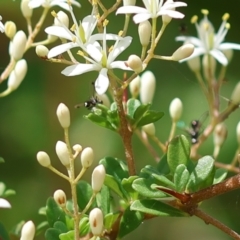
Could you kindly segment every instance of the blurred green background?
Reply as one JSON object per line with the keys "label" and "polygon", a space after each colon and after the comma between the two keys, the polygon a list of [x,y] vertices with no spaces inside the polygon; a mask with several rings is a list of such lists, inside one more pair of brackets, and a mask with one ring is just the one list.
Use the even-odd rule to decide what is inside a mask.
{"label": "blurred green background", "polygon": [[[58,140],[63,140],[63,133],[55,114],[58,103],[63,102],[70,108],[72,123],[70,131],[72,144],[80,143],[83,147],[91,146],[95,152],[95,166],[98,160],[105,156],[112,156],[124,159],[123,149],[120,138],[115,134],[106,129],[100,128],[82,118],[84,114],[88,114],[88,110],[83,108],[76,110],[73,105],[88,99],[92,94],[91,82],[96,78],[97,73],[90,73],[75,77],[64,77],[60,72],[65,66],[45,62],[37,57],[34,49],[30,49],[24,57],[27,61],[29,70],[25,79],[17,91],[5,98],[0,99],[0,156],[5,159],[5,163],[0,165],[0,181],[5,182],[8,188],[16,189],[17,194],[9,199],[12,205],[10,210],[0,209],[0,221],[4,223],[8,231],[21,220],[27,220],[31,219],[37,224],[45,219],[38,214],[38,209],[45,205],[47,198],[52,195],[55,190],[61,188],[70,196],[68,184],[63,180],[38,164],[36,160],[36,153],[41,150],[46,152],[50,155],[53,165],[60,170],[65,171],[55,154],[55,145]],[[207,109],[207,104],[193,75],[185,63],[181,64],[173,62],[154,60],[149,64],[149,70],[153,71],[157,80],[157,87],[152,109],[164,111],[166,115],[156,125],[157,134],[162,141],[166,140],[171,123],[168,111],[169,104],[173,98],[178,97],[183,101],[184,109],[182,120],[187,123],[194,119],[199,118]],[[231,0],[232,5],[223,0],[201,1],[186,0],[188,7],[178,9],[187,16],[182,20],[173,20],[167,29],[156,52],[162,55],[170,55],[182,44],[175,42],[175,38],[179,33],[180,24],[185,23],[188,27],[188,34],[196,35],[195,27],[190,24],[191,17],[196,14],[201,18],[200,9],[205,8],[210,11],[209,18],[217,30],[221,23],[221,17],[225,12],[229,12],[231,16],[230,20],[231,28],[225,41],[240,43],[240,22],[238,9],[240,2]],[[124,239],[132,239],[193,239],[197,240],[204,239],[230,239],[222,232],[194,217],[190,218],[166,218],[153,219],[143,223],[138,229]],[[202,207],[206,211],[240,233],[240,190],[233,192],[205,202]],[[228,138],[221,150],[220,157],[221,162],[231,162],[237,147],[235,130],[240,117],[240,113],[238,109],[226,122],[229,131]],[[26,25],[19,9],[20,1],[1,0],[1,14],[3,18],[3,22],[11,20],[17,24],[17,28],[26,31]],[[235,85],[240,78],[240,52],[235,52],[234,58],[228,69],[226,77],[227,81],[222,90],[222,96],[229,97]],[[133,142],[137,168],[139,171],[145,164],[154,164],[154,161],[135,136]],[[136,25],[131,21],[130,28],[128,34],[134,37],[131,47],[118,59],[125,60],[129,54],[141,54]],[[0,71],[2,72],[9,62],[8,50],[8,39],[1,33],[0,57]],[[124,17],[120,15],[117,22],[113,13],[109,18],[110,22],[107,31],[117,33],[122,27]],[[88,1],[81,1],[82,9],[74,9],[76,16],[80,19],[91,12]],[[211,155],[213,147],[212,140],[210,138],[200,150],[202,154]],[[34,13],[33,22],[36,22],[41,13],[41,9],[36,9]],[[53,20],[50,13],[44,27],[51,25]],[[43,32],[36,40],[42,40],[47,36]],[[1,92],[6,88],[6,81],[0,87]],[[85,178],[90,181],[91,168]],[[228,104],[222,101],[223,108]],[[110,0],[105,0],[106,4],[110,4]],[[76,169],[80,169],[79,162]],[[60,8],[54,8],[57,12]],[[37,239],[43,239],[42,235]]]}

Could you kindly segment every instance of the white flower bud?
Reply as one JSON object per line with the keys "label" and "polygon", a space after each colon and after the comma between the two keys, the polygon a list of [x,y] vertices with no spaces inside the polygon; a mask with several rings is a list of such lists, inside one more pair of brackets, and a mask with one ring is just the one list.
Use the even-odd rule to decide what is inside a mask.
{"label": "white flower bud", "polygon": [[172,60],[175,61],[179,61],[188,57],[193,53],[194,49],[194,45],[189,43],[185,44],[178,48],[172,55]]}
{"label": "white flower bud", "polygon": [[142,65],[142,60],[136,55],[130,55],[127,61],[126,63],[125,61],[125,65],[131,68],[134,72],[139,73],[141,72],[143,68]]}
{"label": "white flower bud", "polygon": [[66,195],[64,191],[60,189],[58,191],[57,189],[54,193],[54,196],[53,196],[56,203],[61,207],[65,207],[66,205]]}
{"label": "white flower bud", "polygon": [[51,163],[49,155],[45,152],[43,151],[39,151],[37,154],[37,159],[40,165],[44,166],[42,167],[47,167],[51,166]]}
{"label": "white flower bud", "polygon": [[95,193],[99,192],[101,189],[104,182],[105,176],[106,174],[105,169],[103,165],[100,165],[98,166],[93,170],[92,175],[92,188]]}
{"label": "white flower bud", "polygon": [[140,97],[142,103],[145,104],[151,103],[154,95],[156,83],[156,80],[154,74],[150,71],[145,71],[141,76],[141,78]]}
{"label": "white flower bud", "polygon": [[239,105],[240,101],[240,82],[238,82],[233,91],[231,97],[231,103],[236,104],[234,105]]}
{"label": "white flower bud", "polygon": [[132,80],[129,85],[130,91],[133,98],[137,98],[139,94],[140,90],[140,85],[141,81],[139,76],[138,76]]}
{"label": "white flower bud", "polygon": [[80,153],[82,150],[82,146],[80,144],[76,144],[73,146],[73,150],[76,152]]}
{"label": "white flower bud", "polygon": [[62,142],[63,141],[58,141],[56,145],[56,151],[57,155],[61,162],[65,167],[68,167],[70,163],[70,158],[68,150],[66,143]]}
{"label": "white flower bud", "polygon": [[22,81],[25,77],[27,72],[27,63],[25,59],[22,59],[17,62],[17,63],[14,70],[11,73],[8,80],[8,88],[12,90],[10,91],[13,91],[18,88]]}
{"label": "white flower bud", "polygon": [[221,146],[224,142],[227,136],[227,129],[224,123],[221,123],[217,124],[214,130],[213,136],[214,138],[214,145],[219,146]]}
{"label": "white flower bud", "polygon": [[21,3],[21,10],[24,17],[27,18],[27,19],[32,17],[32,13],[33,11],[29,6],[29,0],[22,0]]}
{"label": "white flower bud", "polygon": [[[163,23],[165,24],[169,24],[171,21],[172,19],[173,18],[168,15],[163,15],[162,18]],[[163,4],[166,5],[170,4],[174,2],[173,0],[168,0]],[[170,8],[172,9],[168,9],[173,11],[176,9],[174,8]]]}
{"label": "white flower bud", "polygon": [[6,200],[2,198],[0,198],[0,208],[11,208],[11,207],[10,203]]}
{"label": "white flower bud", "polygon": [[92,164],[94,157],[94,153],[92,148],[88,147],[84,149],[81,154],[81,161],[83,168],[89,168]]}
{"label": "white flower bud", "polygon": [[93,208],[95,209],[92,209],[89,215],[89,221],[91,230],[93,235],[96,236],[100,236],[102,234],[103,228],[103,215],[102,211],[98,208]]}
{"label": "white flower bud", "polygon": [[[210,55],[205,54],[202,59],[202,63],[204,76],[206,79],[210,79],[212,78],[212,74],[214,74],[216,69],[216,62],[215,58]],[[210,61],[210,67],[209,64],[209,59]]]}
{"label": "white flower bud", "polygon": [[69,128],[70,124],[70,113],[68,108],[65,104],[61,103],[60,103],[58,107],[56,112],[58,119],[60,123],[63,128]]}
{"label": "white flower bud", "polygon": [[180,118],[182,114],[182,111],[183,107],[182,102],[179,98],[175,98],[175,100],[174,98],[170,104],[169,110],[170,114],[171,117],[173,122],[177,122]]}
{"label": "white flower bud", "polygon": [[240,120],[239,123],[237,125],[236,131],[238,144],[240,145]]}
{"label": "white flower bud", "polygon": [[69,20],[68,16],[65,12],[61,11],[60,10],[57,14],[57,18],[54,19],[54,25],[57,26],[62,26],[62,24],[66,26],[68,29],[69,25]]}
{"label": "white flower bud", "polygon": [[123,0],[123,5],[126,6],[135,6],[136,2],[136,0]]}
{"label": "white flower bud", "polygon": [[195,72],[199,72],[201,68],[200,59],[200,57],[196,57],[191,59],[190,58],[187,62],[188,66],[189,67],[191,71]]}
{"label": "white flower bud", "polygon": [[12,48],[11,52],[12,56],[16,61],[22,58],[23,54],[24,54],[27,41],[27,38],[25,33],[21,30],[15,34],[15,35],[12,42]]}
{"label": "white flower bud", "polygon": [[31,221],[29,221],[25,223],[22,228],[21,232],[21,236],[20,240],[33,240],[35,233],[35,226],[33,222]]}
{"label": "white flower bud", "polygon": [[151,124],[144,125],[142,128],[142,130],[146,133],[151,136],[154,136],[155,134],[155,127],[153,123],[149,123]]}
{"label": "white flower bud", "polygon": [[47,38],[49,43],[51,43],[55,42],[58,38],[57,36],[51,35],[49,35],[49,33]]}
{"label": "white flower bud", "polygon": [[8,38],[12,40],[12,39],[16,33],[17,27],[16,29],[16,25],[15,23],[11,21],[7,21],[5,24],[5,34]]}
{"label": "white flower bud", "polygon": [[5,30],[3,23],[1,22],[2,18],[0,14],[0,31],[3,33]]}
{"label": "white flower bud", "polygon": [[234,53],[232,49],[226,49],[222,50],[222,51],[227,59],[228,59],[228,65],[232,59]]}
{"label": "white flower bud", "polygon": [[44,59],[48,59],[47,55],[48,55],[49,50],[46,46],[42,45],[40,45],[36,46],[36,50],[35,48],[36,53],[39,57]]}
{"label": "white flower bud", "polygon": [[151,27],[151,23],[147,20],[148,21],[141,22],[138,26],[138,32],[140,41],[142,46],[146,47],[146,45],[147,47],[150,41],[151,33],[152,30]]}

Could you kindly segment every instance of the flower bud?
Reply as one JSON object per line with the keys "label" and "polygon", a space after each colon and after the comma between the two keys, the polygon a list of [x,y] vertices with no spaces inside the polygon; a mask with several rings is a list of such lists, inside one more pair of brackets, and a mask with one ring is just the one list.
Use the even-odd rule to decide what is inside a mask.
{"label": "flower bud", "polygon": [[239,123],[237,125],[236,131],[238,144],[240,145],[240,120]]}
{"label": "flower bud", "polygon": [[194,45],[189,43],[185,44],[178,48],[172,55],[172,60],[175,61],[179,61],[188,57],[191,56],[194,50]]}
{"label": "flower bud", "polygon": [[24,17],[28,19],[32,17],[32,13],[33,11],[29,6],[29,0],[22,0],[21,3],[21,10]]}
{"label": "flower bud", "polygon": [[140,77],[138,76],[132,80],[129,85],[130,91],[133,98],[137,98],[139,94],[140,90]]}
{"label": "flower bud", "polygon": [[56,36],[48,34],[47,38],[49,43],[52,43],[54,42],[59,38]]}
{"label": "flower bud", "polygon": [[82,150],[82,146],[80,144],[76,144],[73,146],[73,150],[76,152],[80,153]]}
{"label": "flower bud", "polygon": [[2,18],[0,14],[0,31],[3,33],[5,31],[3,23],[1,22]]}
{"label": "flower bud", "polygon": [[130,55],[127,61],[126,63],[125,61],[125,65],[131,68],[134,72],[139,73],[141,72],[143,68],[142,65],[142,60],[136,55]]}
{"label": "flower bud", "polygon": [[142,46],[144,47],[148,46],[149,42],[150,42],[151,32],[152,31],[151,27],[151,23],[147,20],[143,22],[141,22],[138,26],[138,32],[140,41]]}
{"label": "flower bud", "polygon": [[16,90],[19,86],[24,78],[25,78],[27,71],[27,63],[25,59],[22,59],[17,62],[17,63],[14,70],[11,73],[8,80],[8,88],[12,91]]}
{"label": "flower bud", "polygon": [[21,232],[21,236],[20,240],[33,240],[35,233],[35,226],[33,222],[31,221],[29,221],[25,223],[22,228]]}
{"label": "flower bud", "polygon": [[216,61],[214,57],[210,55],[205,54],[202,59],[202,63],[204,76],[206,79],[210,79],[212,78],[212,74],[214,74],[216,69]]}
{"label": "flower bud", "polygon": [[39,151],[37,154],[37,159],[40,165],[44,166],[42,167],[47,167],[51,166],[51,163],[49,155],[45,152],[43,151]]}
{"label": "flower bud", "polygon": [[56,151],[57,155],[61,162],[65,167],[68,167],[70,163],[70,158],[68,150],[66,143],[62,142],[63,141],[58,141],[56,145]]}
{"label": "flower bud", "polygon": [[84,149],[81,154],[81,161],[83,168],[89,168],[92,164],[94,157],[94,153],[92,148],[88,147]]}
{"label": "flower bud", "polygon": [[236,104],[234,105],[239,105],[240,103],[240,82],[238,82],[233,91],[231,97],[231,103]]}
{"label": "flower bud", "polygon": [[36,53],[39,57],[44,59],[48,59],[47,55],[48,55],[49,50],[46,46],[42,45],[38,45],[37,47],[36,45]]}
{"label": "flower bud", "polygon": [[63,128],[69,128],[70,124],[70,113],[68,108],[65,104],[61,103],[60,103],[57,109],[57,112],[56,112],[58,119],[60,123]]}
{"label": "flower bud", "polygon": [[10,203],[6,200],[2,198],[0,198],[0,208],[11,208],[11,207]]}
{"label": "flower bud", "polygon": [[22,58],[23,54],[24,54],[27,41],[27,38],[25,33],[21,30],[15,34],[15,35],[12,42],[12,48],[11,52],[12,56],[16,61]]}
{"label": "flower bud", "polygon": [[175,100],[174,98],[170,104],[169,110],[170,114],[171,117],[173,122],[177,122],[180,118],[182,114],[182,108],[183,110],[182,102],[179,98],[175,98]]}
{"label": "flower bud", "polygon": [[136,0],[123,0],[123,5],[126,6],[135,6],[136,2]]}
{"label": "flower bud", "polygon": [[232,59],[233,55],[233,53],[234,53],[232,49],[224,49],[222,50],[221,50],[225,56],[228,60],[228,65]]}
{"label": "flower bud", "polygon": [[[163,23],[167,25],[168,24],[171,22],[172,19],[173,18],[168,15],[163,15],[162,18]],[[170,4],[174,2],[173,0],[168,0],[163,4],[166,5]],[[173,11],[176,9],[174,8],[170,8],[172,9],[168,9]]]}
{"label": "flower bud", "polygon": [[141,81],[140,94],[140,98],[142,103],[145,104],[151,103],[154,95],[156,83],[156,80],[154,74],[150,71],[145,71],[141,76]]}
{"label": "flower bud", "polygon": [[92,175],[92,188],[95,193],[99,192],[101,189],[104,182],[105,176],[106,174],[105,169],[103,165],[100,165],[98,166],[93,170]]}
{"label": "flower bud", "polygon": [[66,205],[66,196],[65,192],[59,189],[60,190],[56,190],[54,193],[54,196],[53,196],[56,203],[61,207],[65,207]]}
{"label": "flower bud", "polygon": [[98,208],[93,208],[95,209],[92,209],[89,215],[89,221],[91,230],[93,235],[96,236],[100,236],[102,234],[103,228],[103,215],[102,211]]}
{"label": "flower bud", "polygon": [[154,136],[155,134],[155,127],[153,123],[149,123],[151,124],[144,125],[142,128],[142,130],[146,133],[151,136]]}
{"label": "flower bud", "polygon": [[12,40],[12,39],[16,33],[16,25],[15,23],[11,21],[7,21],[5,24],[5,34],[8,38]]}
{"label": "flower bud", "polygon": [[197,56],[197,57],[190,59],[187,61],[188,67],[189,67],[191,71],[195,72],[199,72],[201,68],[200,59],[201,58]]}
{"label": "flower bud", "polygon": [[57,14],[57,18],[54,18],[54,25],[56,26],[60,26],[65,25],[68,29],[69,25],[69,20],[68,16],[65,12],[61,11],[60,10]]}

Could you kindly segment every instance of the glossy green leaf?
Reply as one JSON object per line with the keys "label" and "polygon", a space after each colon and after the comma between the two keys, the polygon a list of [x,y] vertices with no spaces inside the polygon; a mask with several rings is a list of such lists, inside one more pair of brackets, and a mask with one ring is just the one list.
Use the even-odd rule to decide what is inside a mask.
{"label": "glossy green leaf", "polygon": [[159,198],[166,197],[166,194],[158,190],[150,188],[153,183],[153,181],[149,179],[139,178],[134,181],[132,186],[141,196],[151,198]]}
{"label": "glossy green leaf", "polygon": [[160,174],[161,174],[165,175],[169,173],[170,171],[167,160],[167,154],[164,154],[160,160],[157,164],[157,169],[159,173]]}
{"label": "glossy green leaf", "polygon": [[10,239],[8,233],[5,228],[3,224],[0,222],[0,239],[5,240],[9,240]]}
{"label": "glossy green leaf", "polygon": [[[93,191],[91,185],[85,181],[82,180],[78,182],[76,186],[77,196],[78,205],[81,210],[83,210],[86,206],[91,198]],[[92,208],[96,207],[96,201],[94,201],[90,208]]]}
{"label": "glossy green leaf", "polygon": [[190,174],[189,173],[189,172],[184,164],[179,164],[181,165],[178,165],[175,171],[174,176],[174,182],[176,189],[176,191],[180,193],[184,192],[189,179]]}
{"label": "glossy green leaf", "polygon": [[0,163],[4,163],[5,161],[3,157],[0,157]]}
{"label": "glossy green leaf", "polygon": [[155,174],[160,175],[160,173],[157,169],[150,165],[146,165],[145,167],[141,169],[141,173],[145,173],[146,174],[150,177],[153,175],[151,174]]}
{"label": "glossy green leaf", "polygon": [[40,215],[42,215],[46,216],[46,207],[41,207],[38,211],[39,216]]}
{"label": "glossy green leaf", "polygon": [[220,168],[215,171],[215,172],[213,184],[216,184],[221,182],[227,177],[228,171],[225,169]]}
{"label": "glossy green leaf", "polygon": [[65,219],[66,219],[66,225],[68,230],[74,229],[74,218],[71,217],[67,215]]}
{"label": "glossy green leaf", "polygon": [[138,122],[136,127],[138,128],[147,124],[155,122],[162,118],[164,115],[164,113],[163,112],[159,112],[151,110],[148,110]]}
{"label": "glossy green leaf", "polygon": [[127,102],[127,115],[132,119],[134,119],[134,114],[136,110],[141,104],[141,102],[139,100],[135,99],[129,99]]}
{"label": "glossy green leaf", "polygon": [[130,209],[133,210],[138,211],[152,215],[161,216],[172,216],[177,217],[182,216],[186,216],[186,214],[185,213],[166,204],[158,200],[150,199],[144,199],[142,200],[137,200],[133,202]]}
{"label": "glossy green leaf", "polygon": [[143,214],[137,211],[131,211],[129,206],[124,212],[120,222],[120,227],[118,235],[119,238],[123,238],[126,235],[134,230],[142,223],[144,216]]}
{"label": "glossy green leaf", "polygon": [[123,189],[120,185],[120,184],[113,176],[106,174],[104,182],[104,184],[112,190],[118,195],[119,195],[122,199],[124,195],[123,191]]}
{"label": "glossy green leaf", "polygon": [[65,223],[65,214],[61,208],[60,208],[52,197],[50,197],[49,199],[48,197],[46,208],[46,215],[48,222],[51,228],[53,226],[55,222],[60,221],[64,223]]}
{"label": "glossy green leaf", "polygon": [[158,181],[156,183],[162,186],[167,187],[173,189],[175,189],[175,184],[166,177],[163,175],[152,174],[152,177]]}
{"label": "glossy green leaf", "polygon": [[86,235],[90,232],[90,225],[88,217],[82,217],[79,224],[79,229],[80,237],[82,237]]}
{"label": "glossy green leaf", "polygon": [[61,233],[62,232],[57,229],[51,228],[49,228],[45,233],[45,239],[48,240],[59,240],[59,236]]}
{"label": "glossy green leaf", "polygon": [[69,232],[60,234],[59,239],[62,240],[74,240],[74,230],[70,231]]}
{"label": "glossy green leaf", "polygon": [[182,135],[175,137],[169,144],[168,146],[167,159],[170,170],[171,173],[174,174],[176,167],[181,164],[187,165],[189,159],[190,153],[190,144],[188,140],[184,135]]}
{"label": "glossy green leaf", "polygon": [[111,198],[109,188],[105,185],[103,185],[99,194],[97,194],[97,205],[102,211],[104,216],[110,212],[110,200]]}
{"label": "glossy green leaf", "polygon": [[113,102],[110,107],[110,110],[113,111],[117,111],[117,106],[116,102]]}
{"label": "glossy green leaf", "polygon": [[110,213],[104,216],[104,226],[106,230],[111,230],[113,225],[116,221],[118,218],[120,214],[121,213]]}
{"label": "glossy green leaf", "polygon": [[132,185],[134,181],[134,180],[138,178],[138,176],[131,176],[128,178],[124,178],[122,181],[122,185],[125,190],[130,196],[131,200],[133,200],[137,199],[138,195],[138,191],[137,193],[133,188]]}
{"label": "glossy green leaf", "polygon": [[151,104],[143,104],[139,106],[138,107],[134,113],[134,116],[133,117],[136,122],[138,122],[148,110],[151,105]]}
{"label": "glossy green leaf", "polygon": [[36,230],[36,234],[34,235],[38,235],[43,232],[43,230],[47,228],[48,226],[49,228],[49,225],[47,221],[45,221],[41,222],[41,223],[37,225]]}
{"label": "glossy green leaf", "polygon": [[58,222],[55,222],[53,227],[55,228],[53,229],[57,229],[62,233],[64,233],[68,231],[66,224],[60,221],[56,221]]}
{"label": "glossy green leaf", "polygon": [[194,192],[206,187],[210,186],[213,182],[215,170],[214,165],[214,159],[210,156],[205,156],[198,160],[198,161],[196,166],[194,170],[190,175],[189,182],[188,180],[187,188],[189,192]]}
{"label": "glossy green leaf", "polygon": [[21,221],[18,223],[12,228],[11,227],[10,234],[11,235],[13,235],[20,236],[21,232],[21,230],[25,222],[26,221],[21,220],[23,221]]}

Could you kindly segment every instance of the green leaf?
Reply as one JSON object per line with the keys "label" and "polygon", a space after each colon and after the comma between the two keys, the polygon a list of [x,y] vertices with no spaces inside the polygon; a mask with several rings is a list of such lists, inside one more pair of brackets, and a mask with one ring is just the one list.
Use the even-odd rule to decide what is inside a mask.
{"label": "green leaf", "polygon": [[187,165],[189,159],[190,153],[190,144],[186,137],[183,135],[179,135],[181,136],[178,136],[171,141],[168,146],[167,159],[170,170],[171,173],[174,174],[176,167],[181,164]]}
{"label": "green leaf", "polygon": [[134,119],[134,114],[136,110],[141,104],[141,102],[139,100],[135,99],[129,99],[127,102],[127,115],[132,119]]}
{"label": "green leaf", "polygon": [[45,232],[45,239],[48,240],[59,240],[59,236],[61,233],[58,229],[50,228]]}
{"label": "green leaf", "polygon": [[21,221],[13,227],[10,231],[10,235],[20,236],[21,234],[21,230],[25,222],[26,221],[21,220],[23,221]]}
{"label": "green leaf", "polygon": [[133,117],[136,122],[138,122],[148,110],[151,105],[151,104],[143,104],[139,106],[134,113],[134,116]]}
{"label": "green leaf", "polygon": [[175,171],[174,176],[174,182],[176,189],[177,192],[182,193],[184,192],[190,175],[185,165],[183,164],[179,164],[181,165],[178,165]]}
{"label": "green leaf", "polygon": [[4,193],[6,188],[6,185],[2,182],[0,182],[0,195],[1,197]]}
{"label": "green leaf", "polygon": [[134,181],[132,186],[141,196],[151,198],[159,198],[166,197],[166,194],[158,190],[150,188],[152,187],[150,186],[154,183],[153,180],[149,179],[139,178]]}
{"label": "green leaf", "polygon": [[[76,187],[77,195],[78,207],[82,210],[85,208],[92,196],[93,192],[91,185],[85,181],[81,180],[77,183]],[[95,200],[88,211],[92,208],[96,207],[96,202]]]}
{"label": "green leaf", "polygon": [[161,216],[172,216],[177,217],[182,216],[186,216],[186,214],[185,213],[166,204],[165,204],[158,200],[150,199],[145,199],[141,200],[137,200],[133,202],[130,209],[133,210],[138,211],[152,215]]}
{"label": "green leaf", "polygon": [[167,154],[164,154],[160,160],[157,164],[157,169],[159,173],[159,174],[163,174],[165,175],[169,173],[170,171],[167,160]]}
{"label": "green leaf", "polygon": [[4,158],[0,157],[0,163],[4,163],[5,162]]}
{"label": "green leaf", "polygon": [[145,173],[146,174],[150,177],[153,175],[151,174],[155,174],[160,175],[160,173],[157,169],[150,165],[146,165],[145,167],[141,169],[141,173]]}
{"label": "green leaf", "polygon": [[228,173],[229,172],[225,169],[220,168],[216,170],[215,173],[213,184],[216,184],[222,182],[226,177]]}
{"label": "green leaf", "polygon": [[135,191],[132,186],[134,180],[138,178],[138,176],[131,176],[128,178],[124,178],[122,181],[122,185],[126,192],[130,195],[131,199],[132,200],[136,200],[138,196],[138,192]]}
{"label": "green leaf", "polygon": [[58,221],[54,223],[54,229],[58,229],[61,233],[64,233],[68,231],[66,224],[60,221]]}
{"label": "green leaf", "polygon": [[111,189],[118,195],[122,198],[123,198],[123,194],[124,195],[122,191],[123,190],[119,183],[113,176],[106,174],[104,182],[105,185]]}
{"label": "green leaf", "polygon": [[163,175],[152,174],[152,177],[156,179],[158,181],[158,185],[160,182],[161,186],[167,187],[173,189],[175,189],[175,184],[166,177]]}
{"label": "green leaf", "polygon": [[60,234],[59,239],[62,240],[74,240],[74,230],[70,231],[69,232]]}
{"label": "green leaf", "polygon": [[80,238],[81,237],[82,237],[86,235],[90,232],[90,225],[88,217],[85,217],[81,218],[79,225]]}
{"label": "green leaf", "polygon": [[10,240],[8,233],[5,228],[3,224],[0,222],[0,239],[5,240]]}
{"label": "green leaf", "polygon": [[104,216],[104,226],[106,230],[111,230],[113,225],[118,218],[120,214],[119,212],[115,213],[110,213]]}
{"label": "green leaf", "polygon": [[142,223],[144,216],[143,214],[137,211],[134,211],[130,210],[130,205],[124,212],[120,222],[120,227],[118,235],[119,238],[123,238],[126,235],[134,230]]}
{"label": "green leaf", "polygon": [[12,189],[8,189],[4,192],[3,196],[6,197],[8,197],[16,194],[16,191]]}
{"label": "green leaf", "polygon": [[145,125],[151,123],[155,122],[162,118],[164,115],[164,113],[163,112],[159,112],[150,110],[148,110],[138,122],[136,128],[137,126],[137,128]]}
{"label": "green leaf", "polygon": [[110,212],[110,200],[111,198],[109,188],[105,185],[103,185],[101,189],[101,191],[98,195],[97,193],[97,205],[102,211],[104,216]]}
{"label": "green leaf", "polygon": [[46,208],[46,215],[48,222],[51,228],[53,226],[55,222],[60,221],[64,223],[65,223],[65,214],[61,208],[60,208],[52,197],[50,197],[49,199],[48,197]]}
{"label": "green leaf", "polygon": [[39,216],[40,215],[42,215],[46,216],[46,207],[41,207],[38,211]]}
{"label": "green leaf", "polygon": [[41,222],[41,223],[37,225],[36,230],[36,235],[35,233],[36,236],[43,232],[44,229],[48,227],[49,227],[49,225],[47,221],[45,221]]}
{"label": "green leaf", "polygon": [[117,106],[116,102],[113,102],[110,107],[110,110],[113,111],[117,111]]}
{"label": "green leaf", "polygon": [[214,165],[214,159],[210,156],[205,156],[198,160],[198,161],[196,166],[194,170],[190,175],[189,182],[188,180],[187,188],[189,192],[195,192],[203,188],[210,186],[213,182],[215,170]]}

